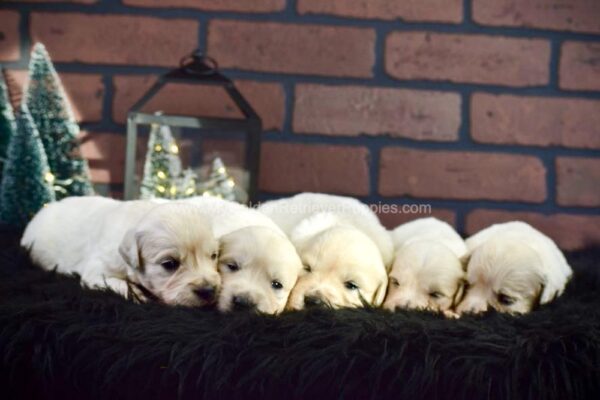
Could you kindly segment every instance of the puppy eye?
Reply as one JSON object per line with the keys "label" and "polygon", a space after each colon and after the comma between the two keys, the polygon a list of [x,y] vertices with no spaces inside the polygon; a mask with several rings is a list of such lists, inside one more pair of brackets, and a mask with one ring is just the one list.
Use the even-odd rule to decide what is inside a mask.
{"label": "puppy eye", "polygon": [[395,278],[391,277],[390,279],[390,283],[395,287],[399,287],[400,285],[399,286],[399,281]]}
{"label": "puppy eye", "polygon": [[346,281],[345,283],[344,281],[344,286],[349,290],[356,290],[360,288],[352,281]]}
{"label": "puppy eye", "polygon": [[304,264],[303,267],[306,272],[312,272],[312,269],[310,265],[306,264]]}
{"label": "puppy eye", "polygon": [[218,253],[217,252],[213,252],[211,255],[211,260],[216,260],[218,256]]}
{"label": "puppy eye", "polygon": [[500,304],[508,306],[512,305],[516,300],[515,298],[509,296],[502,293],[500,293],[499,295],[498,293],[497,299]]}
{"label": "puppy eye", "polygon": [[437,291],[433,291],[429,293],[429,295],[431,298],[438,299],[444,297],[444,296],[441,292]]}
{"label": "puppy eye", "polygon": [[177,260],[173,259],[167,259],[161,263],[161,266],[166,270],[171,272],[176,270],[179,268],[180,264],[181,263]]}
{"label": "puppy eye", "polygon": [[241,268],[235,263],[228,263],[227,265],[228,269],[232,272],[235,272],[239,270]]}
{"label": "puppy eye", "polygon": [[278,290],[283,289],[283,285],[277,280],[273,280],[271,283],[271,287],[276,290]]}

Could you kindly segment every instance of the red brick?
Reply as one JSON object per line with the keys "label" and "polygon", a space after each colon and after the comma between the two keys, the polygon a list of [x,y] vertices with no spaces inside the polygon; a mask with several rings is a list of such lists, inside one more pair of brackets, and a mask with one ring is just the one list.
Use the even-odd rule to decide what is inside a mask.
{"label": "red brick", "polygon": [[152,85],[156,80],[156,76],[150,75],[139,76],[129,75],[117,75],[113,77],[113,85],[114,91],[112,109],[112,120],[118,123],[126,123],[127,119],[127,114],[130,108],[142,97],[144,93],[148,91]]}
{"label": "red brick", "polygon": [[473,19],[478,23],[484,25],[537,28],[581,32],[600,33],[600,3],[594,0],[473,0]]}
{"label": "red brick", "polygon": [[37,13],[31,13],[31,34],[34,41],[39,41],[44,43],[54,61],[61,62],[78,62],[100,64],[139,65],[150,65],[170,67],[177,66],[181,57],[196,48],[199,26],[197,21],[182,19],[162,19],[146,17],[102,14],[104,15],[88,15],[77,13]]}
{"label": "red brick", "polygon": [[[375,210],[382,224],[388,229],[393,229],[400,225],[419,218],[434,217],[445,221],[454,226],[456,225],[456,214],[453,210],[445,209],[431,209],[430,212],[418,212],[414,213],[410,212],[390,212],[385,210],[381,205]],[[398,210],[401,210],[402,205],[397,203]],[[412,205],[408,202],[403,205]]]}
{"label": "red brick", "polygon": [[14,110],[18,110],[20,106],[23,95],[23,89],[24,81],[26,77],[26,73],[20,71],[4,69],[2,71],[4,75],[5,82],[6,82],[9,99]]}
{"label": "red brick", "polygon": [[600,206],[600,159],[586,158],[559,157],[556,159],[557,193],[557,204],[564,206],[581,206],[596,207]]}
{"label": "red brick", "polygon": [[367,148],[363,147],[328,145],[310,145],[295,143],[279,143],[267,142],[262,145],[259,185],[261,191],[276,193],[293,193],[305,191],[311,191],[362,196],[369,194],[369,170],[368,163],[369,153]]}
{"label": "red brick", "polygon": [[222,67],[259,71],[302,74],[326,75],[340,77],[371,77],[375,58],[375,30],[368,28],[360,28],[333,26],[286,24],[263,22],[250,22],[219,20],[214,20],[209,23],[208,44],[208,53],[216,59]]}
{"label": "red brick", "polygon": [[[101,75],[93,74],[65,73],[60,72],[59,75],[77,121],[80,122],[96,122],[102,120],[102,115],[104,91],[104,86]],[[23,70],[12,70],[8,72],[11,78],[11,82],[17,87],[11,87],[11,92],[17,92],[19,97],[27,85],[28,77],[27,71]]]}
{"label": "red brick", "polygon": [[188,8],[210,11],[230,11],[254,13],[271,12],[282,11],[285,7],[285,0],[254,0],[250,1],[246,0],[123,0],[124,4],[133,6],[150,7],[175,8],[175,7]]}
{"label": "red brick", "polygon": [[521,220],[530,224],[557,242],[558,246],[564,250],[575,250],[600,245],[600,216],[596,215],[585,215],[557,214],[547,215],[531,212],[513,212],[507,211],[478,209],[469,213],[466,219],[466,230],[467,234],[471,235],[493,224],[507,222],[515,220]]}
{"label": "red brick", "polygon": [[243,166],[243,162],[245,161],[246,149],[245,143],[241,140],[229,139],[214,139],[210,138],[203,141],[202,146],[203,155],[201,163],[206,164],[214,160],[214,156],[219,156],[228,168],[229,167],[234,166],[239,167]]}
{"label": "red brick", "polygon": [[476,142],[499,144],[510,144],[544,146],[561,146],[579,148],[600,148],[600,101],[569,98],[555,98],[488,94],[484,93],[475,93],[471,98],[471,135]]}
{"label": "red brick", "polygon": [[19,27],[20,17],[18,11],[0,10],[0,61],[4,62],[11,61],[17,61],[20,57],[20,40]]}
{"label": "red brick", "polygon": [[463,0],[430,0],[408,1],[370,0],[299,0],[297,7],[299,14],[323,14],[366,19],[396,20],[413,21],[458,23],[463,21]]}
{"label": "red brick", "polygon": [[388,147],[381,150],[379,192],[384,196],[399,196],[406,195],[422,198],[506,200],[539,203],[546,199],[545,169],[541,161],[535,157],[494,153],[435,151],[414,150],[395,147]]}
{"label": "red brick", "polygon": [[550,45],[547,40],[512,38],[496,36],[451,34],[420,32],[393,32],[387,36],[385,47],[385,69],[393,78],[412,80],[419,79],[481,84],[491,84],[520,87],[542,85],[549,82]]}
{"label": "red brick", "polygon": [[600,91],[600,42],[566,42],[562,45],[559,72],[559,85],[562,89],[579,90],[593,90]]}
{"label": "red brick", "polygon": [[125,153],[126,143],[125,136],[120,134],[108,133],[84,132],[81,137],[81,151],[83,156],[88,160],[91,175],[93,183],[123,183],[124,179]]}
{"label": "red brick", "polygon": [[[169,85],[164,87],[148,105],[147,110],[162,110],[166,113],[189,115],[198,115],[229,118],[242,118],[241,113],[230,98],[219,88],[195,85]],[[263,130],[282,130],[285,112],[285,96],[281,84],[241,80],[234,82],[242,94],[255,109],[263,121]],[[135,76],[127,75],[117,75],[113,80],[115,91],[113,106],[113,121],[125,124],[128,111],[156,81],[156,76],[150,75]],[[208,97],[211,101],[207,102]]]}
{"label": "red brick", "polygon": [[395,137],[402,137],[420,140],[449,141],[457,140],[460,123],[460,96],[454,93],[354,86],[332,86],[305,84],[296,85],[293,119],[294,132],[357,136],[361,134],[376,135],[389,134]]}
{"label": "red brick", "polygon": [[281,84],[272,82],[260,82],[244,80],[235,80],[236,87],[251,105],[262,119],[263,130],[275,130],[282,131],[285,117],[285,94]]}

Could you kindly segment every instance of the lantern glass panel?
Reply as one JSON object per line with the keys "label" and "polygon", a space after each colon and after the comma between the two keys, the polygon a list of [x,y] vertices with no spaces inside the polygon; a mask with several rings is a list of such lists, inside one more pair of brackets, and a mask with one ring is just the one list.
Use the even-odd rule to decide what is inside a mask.
{"label": "lantern glass panel", "polygon": [[[142,185],[164,186],[164,195],[157,191],[155,196],[166,198],[179,198],[205,194],[218,195],[244,204],[249,200],[250,182],[250,170],[248,166],[246,132],[230,130],[204,130],[166,125],[161,125],[168,128],[176,145],[176,155],[171,148],[160,149],[170,154],[166,158],[174,157],[179,160],[180,166],[174,168],[179,170],[181,180],[165,179],[157,179],[145,180],[149,158],[156,153],[156,142],[153,147],[149,147],[150,136],[153,129],[151,125],[138,125],[137,146],[134,180],[134,189],[137,198],[142,198],[144,193]],[[192,192],[189,184],[184,183],[184,174],[194,177],[196,190]],[[215,175],[222,179],[230,178],[231,182],[212,182]],[[216,171],[219,160],[225,166],[225,171]],[[155,174],[160,173],[160,169],[152,169]],[[174,174],[165,173],[172,179]],[[171,189],[176,181],[175,189]]]}

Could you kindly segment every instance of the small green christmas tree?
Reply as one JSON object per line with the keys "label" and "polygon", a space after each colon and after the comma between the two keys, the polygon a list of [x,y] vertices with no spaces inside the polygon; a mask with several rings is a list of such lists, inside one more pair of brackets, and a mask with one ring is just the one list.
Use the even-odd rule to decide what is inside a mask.
{"label": "small green christmas tree", "polygon": [[197,177],[196,173],[192,170],[188,168],[188,169],[184,170],[182,177],[178,180],[178,198],[185,198],[194,196],[197,192]]}
{"label": "small green christmas tree", "polygon": [[181,175],[181,161],[179,157],[179,149],[169,127],[164,125],[152,124],[144,167],[144,173],[141,185],[140,192],[142,199],[162,198],[178,198],[178,180]]}
{"label": "small green christmas tree", "polygon": [[8,144],[15,131],[15,122],[13,110],[10,101],[6,84],[4,78],[3,70],[0,68],[0,179],[1,181],[3,164],[6,158],[7,152]]}
{"label": "small green christmas tree", "polygon": [[212,165],[211,172],[207,181],[202,184],[202,195],[222,198],[227,200],[236,201],[236,196],[235,191],[236,185],[234,179],[229,174],[223,162],[220,157],[217,157],[213,160]]}
{"label": "small green christmas tree", "polygon": [[38,43],[34,46],[29,67],[29,82],[26,92],[24,101],[27,105],[38,130],[45,149],[50,169],[56,178],[55,189],[58,198],[69,196],[86,195],[93,194],[93,188],[91,183],[87,161],[81,157],[78,138],[79,129],[61,83],[47,52],[43,45]]}
{"label": "small green christmas tree", "polygon": [[0,184],[0,220],[8,224],[16,226],[23,226],[46,204],[55,200],[53,187],[54,177],[49,169],[43,145],[35,125],[26,105],[23,105],[16,119],[16,129],[10,140],[7,152],[7,158],[4,164],[2,180]]}

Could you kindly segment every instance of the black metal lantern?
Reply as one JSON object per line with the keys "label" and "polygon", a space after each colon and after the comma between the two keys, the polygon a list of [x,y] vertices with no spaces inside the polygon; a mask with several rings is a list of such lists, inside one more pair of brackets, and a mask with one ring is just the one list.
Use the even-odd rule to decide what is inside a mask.
{"label": "black metal lantern", "polygon": [[[173,140],[180,140],[185,143],[187,161],[179,163],[191,166],[186,171],[198,178],[200,188],[211,176],[208,171],[212,166],[213,174],[223,173],[226,167],[237,168],[238,175],[233,175],[225,182],[233,187],[241,186],[247,196],[233,199],[242,202],[256,202],[260,153],[261,131],[262,127],[260,118],[236,88],[231,80],[219,72],[215,61],[197,51],[181,60],[180,67],[161,76],[158,80],[129,111],[127,123],[127,141],[124,196],[127,200],[139,198],[144,189],[148,174],[156,173],[155,184],[159,197],[175,197],[180,194],[209,194],[209,189],[200,190],[196,193],[194,187],[190,186],[185,190],[166,179],[172,168],[150,170],[148,158],[154,150],[158,156],[175,156],[179,159],[180,145],[172,144],[170,148],[163,143],[153,142],[150,135],[144,168],[140,168],[140,161],[137,156],[140,136],[159,127],[167,127],[172,134]],[[237,117],[207,116],[193,106],[192,112],[200,115],[182,115],[179,108],[172,111],[154,110],[149,106],[162,90],[170,85],[182,85],[191,86],[194,93],[199,93],[200,86],[221,89],[230,104],[229,109],[237,108]],[[210,161],[206,157],[206,150],[201,143],[208,141],[235,141],[238,156],[245,160],[222,159],[219,152],[211,153],[214,157]],[[214,97],[205,99],[207,104],[216,102]],[[160,178],[168,183],[162,184]],[[244,145],[240,151],[240,142]],[[170,177],[175,180],[181,177]]]}

